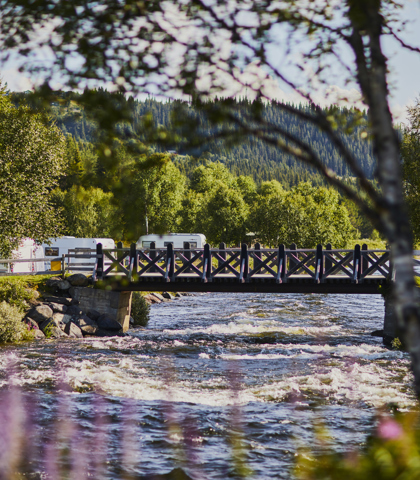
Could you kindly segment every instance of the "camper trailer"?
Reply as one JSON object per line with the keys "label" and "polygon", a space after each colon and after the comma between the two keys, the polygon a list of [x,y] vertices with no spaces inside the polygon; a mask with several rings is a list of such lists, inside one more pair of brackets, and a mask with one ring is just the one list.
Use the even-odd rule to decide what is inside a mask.
{"label": "camper trailer", "polygon": [[44,270],[44,266],[42,261],[38,262],[30,260],[44,257],[43,256],[43,251],[40,245],[37,244],[36,241],[30,238],[25,238],[20,241],[18,248],[12,252],[12,258],[18,260],[22,259],[28,261],[21,261],[11,264],[4,265],[4,272],[13,273],[27,273],[29,274],[39,272]]}
{"label": "camper trailer", "polygon": [[[57,239],[52,239],[47,243],[43,243],[42,247],[45,258],[49,257],[54,258],[56,263],[54,261],[45,263],[45,270],[61,270],[61,263],[55,259],[62,258],[62,254],[68,254],[71,249],[76,256],[76,257],[70,259],[70,263],[75,266],[70,270],[77,271],[77,264],[89,264],[82,267],[90,267],[91,263],[93,269],[95,262],[95,257],[90,258],[86,258],[86,255],[91,253],[91,250],[96,250],[97,244],[101,243],[104,249],[114,249],[115,245],[114,240],[107,238],[78,238],[71,236],[65,236]],[[77,255],[82,256],[77,259]]]}
{"label": "camper trailer", "polygon": [[166,248],[169,243],[172,243],[175,249],[180,248],[180,249],[185,248],[188,242],[191,248],[203,248],[206,242],[206,238],[204,234],[184,233],[175,233],[171,234],[167,234],[163,235],[152,234],[141,236],[137,242],[137,249],[146,249],[150,248],[151,243],[155,241],[156,248]]}

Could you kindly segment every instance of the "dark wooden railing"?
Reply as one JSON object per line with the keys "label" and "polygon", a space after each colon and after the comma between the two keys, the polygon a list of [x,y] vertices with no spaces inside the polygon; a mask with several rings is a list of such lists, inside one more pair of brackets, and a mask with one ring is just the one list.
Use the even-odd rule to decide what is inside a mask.
{"label": "dark wooden railing", "polygon": [[244,283],[254,282],[274,281],[278,284],[304,279],[318,284],[327,282],[342,281],[358,284],[369,280],[390,279],[392,275],[390,263],[390,252],[386,250],[368,250],[366,245],[356,245],[354,249],[332,249],[330,244],[325,249],[319,244],[316,249],[299,249],[294,245],[288,249],[282,244],[277,249],[263,248],[258,244],[250,250],[245,243],[241,248],[227,248],[222,244],[217,248],[211,248],[207,243],[202,249],[194,248],[174,249],[172,244],[168,244],[166,249],[158,249],[153,242],[149,249],[137,249],[134,243],[129,250],[120,244],[114,250],[104,250],[98,244],[94,274],[95,279],[103,280],[115,277],[126,277],[131,283],[145,279],[159,279],[164,282],[191,281],[199,281],[205,283],[220,281]]}

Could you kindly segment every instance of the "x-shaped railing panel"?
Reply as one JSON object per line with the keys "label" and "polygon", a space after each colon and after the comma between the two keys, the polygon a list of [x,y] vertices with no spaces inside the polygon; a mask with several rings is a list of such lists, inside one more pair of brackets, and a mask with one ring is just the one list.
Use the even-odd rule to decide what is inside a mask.
{"label": "x-shaped railing panel", "polygon": [[[155,273],[159,273],[163,276],[165,275],[165,271],[158,264],[158,262],[165,261],[166,263],[166,250],[161,251],[157,253],[156,257],[152,259],[152,258],[143,251],[139,250],[138,252],[138,258],[140,270],[133,272],[139,276],[144,274],[151,269],[153,269]],[[144,264],[143,260],[146,262]]]}
{"label": "x-shaped railing panel", "polygon": [[[192,256],[189,260],[185,255],[185,251],[183,252],[179,251],[175,251],[175,258],[176,258],[182,261],[182,265],[175,264],[175,272],[174,276],[175,278],[184,273],[195,273],[199,276],[203,275],[202,274],[202,270],[198,269],[203,265],[203,251],[191,251]],[[198,260],[201,260],[197,266],[193,264]]]}
{"label": "x-shaped railing panel", "polygon": [[[287,273],[287,278],[294,274],[296,274],[300,271],[304,271],[309,275],[314,278],[316,273],[307,268],[311,265],[307,265],[308,263],[313,265],[315,262],[315,254],[312,252],[308,253],[307,255],[303,252],[289,251],[288,250],[287,255],[289,259],[289,264],[293,263],[292,267],[289,266],[289,269]],[[298,255],[302,254],[306,255],[301,261]]]}
{"label": "x-shaped railing panel", "polygon": [[353,252],[350,252],[344,255],[339,252],[329,253],[330,252],[325,252],[324,260],[326,263],[329,259],[333,264],[330,268],[325,270],[324,274],[324,278],[335,274],[340,271],[344,273],[347,276],[351,278],[353,274],[353,271],[351,263],[353,262]]}
{"label": "x-shaped railing panel", "polygon": [[[125,258],[129,257],[129,251],[123,251],[120,256],[116,258],[112,256],[112,251],[104,251],[104,257],[108,258],[112,262],[111,264],[103,273],[104,276],[111,272],[115,268],[117,272],[126,274],[127,276],[129,275],[129,271],[122,263]],[[115,251],[115,252],[118,256],[119,251]]]}
{"label": "x-shaped railing panel", "polygon": [[226,255],[229,255],[229,258],[224,259],[219,252],[213,252],[213,258],[218,260],[219,264],[212,272],[212,276],[214,277],[227,269],[232,273],[239,279],[240,273],[231,265],[234,261],[237,267],[240,263],[238,259],[240,256],[240,251],[226,251]]}
{"label": "x-shaped railing panel", "polygon": [[366,276],[371,275],[377,271],[378,271],[385,277],[389,276],[390,270],[389,266],[385,265],[385,262],[389,261],[390,257],[389,252],[385,252],[380,258],[373,252],[363,252],[362,254],[365,259],[372,265],[366,269],[364,269],[361,275],[361,278],[365,278]]}
{"label": "x-shaped railing panel", "polygon": [[265,260],[262,259],[263,256],[260,251],[261,257],[255,251],[249,251],[249,258],[254,260],[254,266],[257,260],[257,265],[248,273],[248,277],[251,277],[259,272],[263,269],[267,272],[272,276],[276,278],[278,273],[271,267],[275,265],[274,259],[277,263],[278,256],[276,251],[266,256]]}

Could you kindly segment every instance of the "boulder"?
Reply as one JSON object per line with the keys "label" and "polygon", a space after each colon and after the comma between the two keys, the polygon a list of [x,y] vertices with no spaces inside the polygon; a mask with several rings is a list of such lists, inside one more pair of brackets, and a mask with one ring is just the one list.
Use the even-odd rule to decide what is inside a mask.
{"label": "boulder", "polygon": [[83,334],[81,329],[74,323],[70,322],[65,325],[65,327],[64,332],[71,338],[83,338]]}
{"label": "boulder", "polygon": [[175,295],[175,298],[182,298],[183,295],[181,293],[177,292]]}
{"label": "boulder", "polygon": [[57,284],[58,283],[62,281],[62,278],[58,277],[50,277],[46,282],[46,286],[50,288],[55,288]]}
{"label": "boulder", "polygon": [[49,337],[52,338],[59,338],[63,337],[67,338],[68,336],[63,330],[57,327],[52,327],[49,331]]}
{"label": "boulder", "polygon": [[33,338],[36,340],[41,340],[46,338],[44,334],[41,330],[37,328],[32,331],[33,335]]}
{"label": "boulder", "polygon": [[80,328],[82,332],[83,336],[90,336],[88,335],[96,336],[97,332],[98,332],[99,328],[95,326],[86,325]]}
{"label": "boulder", "polygon": [[144,296],[144,298],[148,304],[154,304],[161,303],[161,299],[160,301],[154,294],[148,294]]}
{"label": "boulder", "polygon": [[72,305],[68,307],[66,312],[68,315],[75,316],[82,316],[84,313],[79,307],[75,305]]}
{"label": "boulder", "polygon": [[72,304],[72,300],[71,298],[63,297],[52,296],[48,296],[43,298],[46,303],[55,303],[64,305],[69,306]]}
{"label": "boulder", "polygon": [[32,307],[27,314],[27,317],[29,317],[33,320],[39,324],[40,323],[52,317],[53,313],[52,309],[47,305],[43,304]]}
{"label": "boulder", "polygon": [[148,294],[154,296],[156,298],[161,302],[164,302],[165,300],[165,299],[162,294],[157,293],[153,292],[155,293]]}
{"label": "boulder", "polygon": [[92,320],[97,321],[98,319],[101,315],[101,313],[93,309],[89,309],[87,313],[87,317],[88,315]]}
{"label": "boulder", "polygon": [[62,325],[57,321],[56,321],[51,317],[50,319],[46,320],[39,324],[39,327],[46,337],[51,338],[56,338],[68,336],[64,333],[64,325],[63,323],[63,328],[61,328],[57,325]]}
{"label": "boulder", "polygon": [[115,331],[120,331],[122,327],[119,322],[118,322],[107,315],[103,313],[97,320],[97,324],[100,329],[110,330]]}
{"label": "boulder", "polygon": [[81,315],[72,318],[72,322],[74,322],[81,330],[84,336],[85,335],[94,335],[98,329],[98,324],[86,315]]}
{"label": "boulder", "polygon": [[31,294],[33,299],[35,300],[39,298],[40,297],[40,293],[36,290],[29,288],[25,288],[26,291],[30,294]]}
{"label": "boulder", "polygon": [[67,280],[61,280],[61,281],[56,283],[55,287],[60,291],[65,291],[70,289],[71,285]]}
{"label": "boulder", "polygon": [[54,312],[62,313],[66,313],[68,307],[66,305],[50,302],[52,303],[48,303],[48,305],[53,311]]}
{"label": "boulder", "polygon": [[79,273],[78,274],[74,274],[67,278],[66,280],[73,286],[85,287],[88,286],[89,282],[88,278],[83,274]]}
{"label": "boulder", "polygon": [[384,336],[384,332],[383,329],[381,330],[376,330],[370,333],[371,336],[379,337],[383,337]]}
{"label": "boulder", "polygon": [[167,292],[163,292],[162,295],[163,298],[169,300],[173,300],[174,298],[174,297],[171,293]]}
{"label": "boulder", "polygon": [[64,325],[70,322],[72,318],[72,316],[67,313],[65,314],[59,313],[57,312],[53,314],[53,320],[56,325],[64,330]]}
{"label": "boulder", "polygon": [[82,315],[73,316],[73,317],[72,321],[77,325],[80,327],[87,325],[98,327],[97,323],[86,315],[84,314],[80,314]]}

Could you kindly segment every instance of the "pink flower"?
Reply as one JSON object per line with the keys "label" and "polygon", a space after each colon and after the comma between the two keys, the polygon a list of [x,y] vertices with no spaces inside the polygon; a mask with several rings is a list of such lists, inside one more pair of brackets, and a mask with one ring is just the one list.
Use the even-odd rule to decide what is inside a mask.
{"label": "pink flower", "polygon": [[379,424],[378,429],[378,436],[385,440],[394,440],[399,438],[403,433],[402,427],[395,420],[391,419],[385,419]]}

